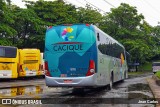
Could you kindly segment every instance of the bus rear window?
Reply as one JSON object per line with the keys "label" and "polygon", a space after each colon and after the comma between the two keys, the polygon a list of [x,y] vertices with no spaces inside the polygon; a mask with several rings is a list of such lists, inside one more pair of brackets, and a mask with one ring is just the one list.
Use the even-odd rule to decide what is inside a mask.
{"label": "bus rear window", "polygon": [[38,60],[24,60],[23,63],[25,64],[38,63]]}
{"label": "bus rear window", "polygon": [[16,58],[17,53],[17,49],[12,47],[0,47],[0,57],[9,58]]}

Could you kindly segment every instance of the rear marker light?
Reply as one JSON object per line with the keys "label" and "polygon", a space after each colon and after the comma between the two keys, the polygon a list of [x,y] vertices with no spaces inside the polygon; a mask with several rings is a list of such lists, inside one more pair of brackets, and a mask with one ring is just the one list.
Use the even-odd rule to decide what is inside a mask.
{"label": "rear marker light", "polygon": [[48,29],[51,29],[52,27],[53,26],[49,26]]}
{"label": "rear marker light", "polygon": [[87,73],[86,76],[89,76],[94,74],[95,72],[95,65],[94,60],[90,60],[89,64],[89,68]]}
{"label": "rear marker light", "polygon": [[90,69],[91,74],[92,73],[95,73],[95,70],[94,69]]}
{"label": "rear marker light", "polygon": [[90,24],[86,24],[86,26],[90,26]]}

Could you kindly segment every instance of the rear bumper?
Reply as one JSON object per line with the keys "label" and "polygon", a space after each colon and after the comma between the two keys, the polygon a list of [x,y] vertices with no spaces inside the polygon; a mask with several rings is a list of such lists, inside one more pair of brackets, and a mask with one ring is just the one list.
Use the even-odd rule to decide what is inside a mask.
{"label": "rear bumper", "polygon": [[13,78],[12,75],[12,70],[0,70],[0,79],[3,78]]}
{"label": "rear bumper", "polygon": [[19,77],[27,77],[25,76],[29,77],[32,76],[36,76],[37,74],[37,72],[36,71],[32,72],[34,71],[26,71],[24,72],[19,72]]}
{"label": "rear bumper", "polygon": [[10,75],[4,76],[0,74],[0,79],[9,78],[13,78],[12,75]]}
{"label": "rear bumper", "polygon": [[[96,74],[93,75],[85,77],[64,77],[66,78],[62,77],[64,78],[60,77],[61,78],[57,77],[53,77],[45,76],[45,81],[47,86],[52,87],[89,87],[96,86]],[[72,82],[68,83],[65,83],[64,80],[69,80]]]}

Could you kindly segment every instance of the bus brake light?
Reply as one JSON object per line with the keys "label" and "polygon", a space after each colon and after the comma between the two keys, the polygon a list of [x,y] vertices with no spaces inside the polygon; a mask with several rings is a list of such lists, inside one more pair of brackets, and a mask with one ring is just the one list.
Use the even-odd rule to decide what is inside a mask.
{"label": "bus brake light", "polygon": [[89,76],[94,74],[95,72],[95,64],[94,60],[90,60],[89,64],[89,68],[87,73],[86,76]]}
{"label": "bus brake light", "polygon": [[50,76],[51,77],[48,67],[48,62],[45,62],[45,74],[46,76]]}

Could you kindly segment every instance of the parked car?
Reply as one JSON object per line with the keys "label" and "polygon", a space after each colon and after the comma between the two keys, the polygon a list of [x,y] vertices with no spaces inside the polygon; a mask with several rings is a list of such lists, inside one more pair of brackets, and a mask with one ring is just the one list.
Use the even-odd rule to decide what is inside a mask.
{"label": "parked car", "polygon": [[160,71],[160,62],[153,62],[152,65],[152,70],[154,74],[159,71]]}

